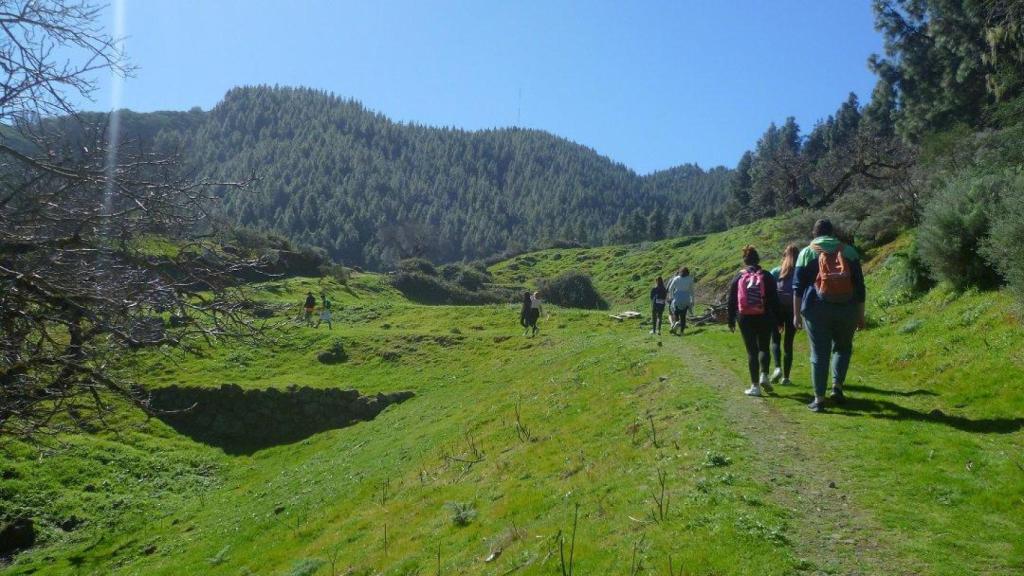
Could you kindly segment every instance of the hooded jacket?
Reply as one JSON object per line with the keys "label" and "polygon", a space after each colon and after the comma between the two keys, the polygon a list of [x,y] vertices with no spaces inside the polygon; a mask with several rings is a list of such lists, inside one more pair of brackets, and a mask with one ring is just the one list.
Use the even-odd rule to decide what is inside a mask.
{"label": "hooded jacket", "polygon": [[843,255],[850,266],[854,292],[853,302],[864,303],[866,299],[866,291],[859,253],[851,245],[843,244],[833,236],[822,236],[815,239],[799,253],[796,263],[793,281],[793,288],[794,294],[799,295],[801,300],[800,311],[804,312],[810,308],[822,302],[818,296],[815,284],[819,269],[818,262],[819,254],[810,246],[816,244],[829,254],[834,254],[842,244],[844,250]]}

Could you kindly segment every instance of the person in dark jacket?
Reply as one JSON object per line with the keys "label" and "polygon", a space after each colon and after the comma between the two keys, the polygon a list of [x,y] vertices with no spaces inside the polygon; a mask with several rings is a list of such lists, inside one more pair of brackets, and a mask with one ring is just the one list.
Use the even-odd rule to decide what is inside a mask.
{"label": "person in dark jacket", "polygon": [[793,360],[793,348],[796,330],[793,320],[794,315],[793,302],[793,284],[796,260],[801,247],[791,243],[785,248],[781,265],[770,272],[776,281],[782,313],[780,327],[773,331],[771,345],[774,362],[776,367],[770,379],[773,384],[778,383],[781,378],[782,385],[791,385],[790,379]]}
{"label": "person in dark jacket", "polygon": [[312,292],[308,292],[303,306],[304,318],[307,326],[311,327],[313,324],[313,315],[316,305],[316,299]]}
{"label": "person in dark jacket", "polygon": [[728,321],[730,330],[734,331],[738,323],[747,353],[751,387],[744,392],[749,396],[761,396],[763,391],[772,392],[773,388],[768,378],[770,363],[769,351],[772,334],[779,323],[781,312],[776,283],[771,274],[761,268],[759,254],[753,246],[748,245],[743,250],[743,268],[730,283],[728,291]]}
{"label": "person in dark jacket", "polygon": [[[807,406],[814,412],[824,411],[830,364],[832,375],[832,399],[839,404],[845,400],[843,389],[852,356],[854,333],[865,326],[865,311],[866,291],[859,253],[855,248],[841,242],[835,237],[832,223],[826,219],[816,221],[812,231],[814,240],[800,252],[796,263],[793,287],[794,323],[797,328],[805,327],[810,341],[812,377],[815,399]],[[841,270],[831,270],[821,275],[821,259],[838,263]]]}
{"label": "person in dark jacket", "polygon": [[529,292],[524,292],[521,305],[520,318],[520,323],[524,330],[524,336],[530,332],[530,328],[531,296]]}
{"label": "person in dark jacket", "polygon": [[650,296],[652,307],[652,328],[649,334],[661,334],[661,326],[668,295],[667,289],[661,276],[656,278],[656,285],[651,289]]}

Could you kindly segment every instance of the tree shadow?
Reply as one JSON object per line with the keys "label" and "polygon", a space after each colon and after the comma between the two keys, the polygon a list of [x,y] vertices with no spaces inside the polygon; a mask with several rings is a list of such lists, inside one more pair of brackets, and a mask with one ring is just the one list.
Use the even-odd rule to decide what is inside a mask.
{"label": "tree shadow", "polygon": [[[988,434],[1006,434],[1016,432],[1024,428],[1024,417],[972,419],[960,416],[946,414],[940,410],[936,409],[929,412],[923,412],[911,409],[890,401],[848,396],[843,404],[827,403],[829,413],[844,416],[856,416],[898,421],[914,421],[944,425],[966,432]],[[814,398],[811,394],[801,392],[779,397],[803,403],[808,403]]]}
{"label": "tree shadow", "polygon": [[403,402],[414,395],[411,391],[363,396],[357,390],[327,389],[291,386],[286,389],[245,390],[234,384],[225,384],[217,388],[173,386],[151,390],[149,404],[151,413],[180,433],[202,443],[220,448],[229,455],[248,455],[268,447],[296,442],[319,432],[348,426],[357,422],[371,420],[389,405]]}

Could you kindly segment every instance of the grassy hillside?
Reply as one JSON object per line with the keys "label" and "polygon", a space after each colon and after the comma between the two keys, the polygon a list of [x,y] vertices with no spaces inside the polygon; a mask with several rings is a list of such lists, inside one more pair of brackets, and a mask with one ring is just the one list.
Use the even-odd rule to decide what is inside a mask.
{"label": "grassy hillside", "polygon": [[[1024,452],[1021,333],[1006,296],[998,293],[953,293],[942,286],[923,296],[911,296],[900,281],[904,239],[870,256],[871,330],[858,336],[847,405],[823,415],[808,413],[806,348],[800,336],[794,387],[757,401],[742,396],[742,353],[739,337],[720,327],[694,330],[683,338],[653,339],[639,323],[616,323],[605,314],[552,308],[538,338],[522,338],[514,306],[432,307],[410,304],[377,275],[356,275],[349,288],[302,278],[255,287],[289,324],[261,347],[224,343],[202,358],[153,355],[136,364],[139,376],[151,386],[236,384],[249,389],[298,386],[356,388],[364,394],[412,390],[417,396],[365,422],[311,436],[296,443],[235,455],[179,434],[160,421],[123,412],[118,433],[68,438],[66,447],[42,453],[22,447],[0,464],[0,507],[6,516],[30,515],[42,526],[45,542],[2,571],[11,574],[559,574],[561,541],[578,574],[664,574],[671,565],[687,574],[893,573],[898,574],[1012,574],[1024,565]],[[615,308],[640,306],[653,276],[685,263],[696,272],[707,302],[737,265],[739,247],[751,241],[773,256],[781,250],[781,224],[769,221],[705,238],[672,240],[650,245],[531,253],[493,267],[497,277],[514,284],[572,269],[587,269]],[[305,328],[292,320],[305,291],[327,289],[339,307],[335,330]],[[339,340],[349,358],[340,364],[322,365],[315,357]]]}

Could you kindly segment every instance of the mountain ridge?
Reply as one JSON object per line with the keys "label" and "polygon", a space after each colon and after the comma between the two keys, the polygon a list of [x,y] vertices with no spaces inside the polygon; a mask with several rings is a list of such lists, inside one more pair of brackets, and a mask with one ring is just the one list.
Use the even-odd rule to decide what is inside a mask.
{"label": "mountain ridge", "polygon": [[[323,248],[331,257],[352,265],[386,269],[401,257],[418,256],[440,261],[478,259],[564,241],[592,245],[647,240],[724,228],[722,213],[731,169],[685,164],[643,176],[587,146],[543,130],[516,127],[473,130],[394,121],[356,101],[309,88],[250,86],[233,88],[210,111],[121,112],[122,138],[150,143],[158,153],[181,153],[190,172],[213,179],[236,180],[256,172],[260,178],[247,190],[218,189],[224,213],[237,224],[279,232],[296,241]],[[106,115],[94,113],[88,116],[97,123]]]}

